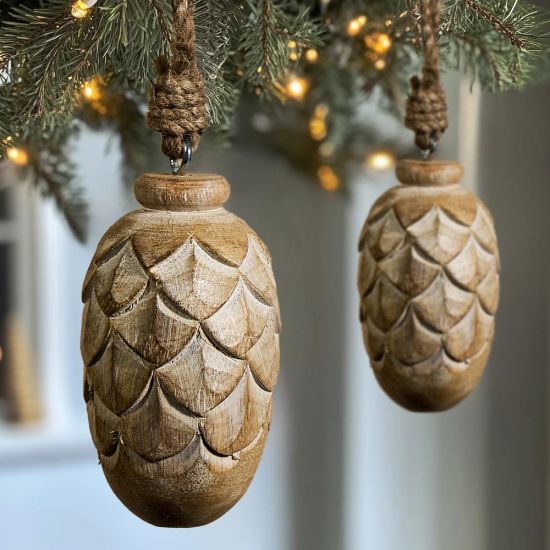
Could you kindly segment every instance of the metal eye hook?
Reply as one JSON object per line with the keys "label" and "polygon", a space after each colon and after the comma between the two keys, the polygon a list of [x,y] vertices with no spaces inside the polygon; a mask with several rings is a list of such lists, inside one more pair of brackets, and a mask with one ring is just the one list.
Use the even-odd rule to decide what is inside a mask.
{"label": "metal eye hook", "polygon": [[193,151],[191,138],[189,134],[184,135],[183,144],[183,164],[189,165],[191,163],[192,159]]}
{"label": "metal eye hook", "polygon": [[184,176],[188,173],[192,159],[193,151],[191,138],[187,133],[183,139],[182,159],[170,159],[171,170],[173,175],[177,175],[181,170],[185,164],[185,168]]}
{"label": "metal eye hook", "polygon": [[430,144],[429,148],[421,151],[423,160],[425,161],[429,160],[432,155],[437,151],[438,143],[436,139],[432,136],[430,138]]}

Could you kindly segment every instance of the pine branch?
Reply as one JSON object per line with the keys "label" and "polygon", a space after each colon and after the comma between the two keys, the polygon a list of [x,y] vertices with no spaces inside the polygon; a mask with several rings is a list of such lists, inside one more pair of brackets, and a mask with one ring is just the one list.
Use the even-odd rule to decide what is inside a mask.
{"label": "pine branch", "polygon": [[524,50],[526,46],[524,41],[518,34],[517,30],[506,22],[506,18],[501,18],[489,9],[485,7],[475,0],[466,0],[466,6],[475,14],[495,28],[498,32],[507,37],[512,45],[521,50]]}
{"label": "pine branch", "polygon": [[207,0],[197,0],[195,18],[196,22],[198,66],[204,78],[208,112],[211,124],[225,131],[229,126],[235,110],[240,88],[235,75],[230,66],[230,59],[235,49],[236,35],[233,29],[239,28],[241,15],[238,4],[229,0],[219,0],[215,2]]}
{"label": "pine branch", "polygon": [[309,7],[295,1],[253,0],[246,0],[245,4],[249,8],[250,12],[238,49],[243,55],[243,79],[248,86],[256,89],[263,93],[274,94],[274,84],[280,83],[293,67],[293,63],[289,58],[288,41],[293,40],[303,49],[320,45],[321,30],[316,22],[311,19]]}
{"label": "pine branch", "polygon": [[[457,61],[457,66],[460,66],[461,60],[461,56],[470,54],[477,57],[477,52],[481,53],[491,71],[492,79],[494,83],[493,88],[500,90],[503,88],[502,82],[503,78],[501,69],[498,64],[497,58],[491,50],[487,48],[482,41],[476,41],[475,38],[467,35],[461,34],[454,32],[453,37],[456,41],[455,46],[457,50],[455,54]],[[478,72],[476,80],[480,81],[484,87],[491,87],[491,78],[487,83],[482,75],[482,71],[477,69]],[[478,59],[471,59],[465,64],[471,67],[478,63]],[[466,50],[465,54],[460,52],[461,47],[460,42]]]}
{"label": "pine branch", "polygon": [[547,55],[549,42],[548,25],[550,19],[546,13],[525,2],[516,1],[512,5],[506,0],[454,0],[447,5],[443,15],[441,46],[444,60],[447,66],[463,69],[471,74],[473,79],[479,81],[483,87],[492,90],[518,89],[536,77],[535,68],[539,65],[541,56]]}

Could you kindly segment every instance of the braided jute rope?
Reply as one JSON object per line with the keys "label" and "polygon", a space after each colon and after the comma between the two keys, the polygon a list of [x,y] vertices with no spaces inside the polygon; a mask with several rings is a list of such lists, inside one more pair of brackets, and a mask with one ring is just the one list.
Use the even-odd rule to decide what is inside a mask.
{"label": "braided jute rope", "polygon": [[408,99],[405,126],[416,133],[415,144],[428,156],[433,153],[438,142],[448,126],[447,107],[445,93],[440,80],[440,65],[438,43],[438,37],[440,22],[440,0],[421,0],[421,26],[424,49],[424,62],[421,79],[415,76],[411,79],[412,90]]}
{"label": "braided jute rope", "polygon": [[157,76],[149,94],[149,109],[147,121],[150,128],[162,133],[162,152],[172,160],[183,159],[184,142],[187,137],[194,152],[198,146],[201,135],[206,129],[208,124],[203,78],[198,69],[196,57],[194,14],[194,0],[172,0],[174,11],[174,37],[171,47],[170,60],[163,56],[158,58],[156,64]]}

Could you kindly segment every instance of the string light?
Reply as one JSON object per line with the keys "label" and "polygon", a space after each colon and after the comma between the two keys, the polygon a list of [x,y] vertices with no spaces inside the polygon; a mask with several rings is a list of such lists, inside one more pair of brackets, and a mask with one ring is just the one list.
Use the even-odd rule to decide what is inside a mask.
{"label": "string light", "polygon": [[81,19],[87,16],[90,8],[94,6],[97,2],[97,0],[76,0],[72,6],[71,13],[76,19]]}
{"label": "string light", "polygon": [[377,171],[385,171],[389,170],[393,168],[396,162],[395,156],[391,152],[387,151],[378,151],[367,155],[365,162],[368,168]]}
{"label": "string light", "polygon": [[24,149],[16,147],[11,147],[6,150],[6,155],[9,161],[18,166],[23,166],[28,164],[29,158],[28,153]]}
{"label": "string light", "polygon": [[328,133],[326,121],[329,111],[328,107],[324,104],[320,104],[316,106],[316,107],[313,115],[309,123],[309,130],[311,138],[316,141],[320,141],[324,140]]}
{"label": "string light", "polygon": [[379,59],[375,61],[374,66],[376,70],[381,71],[386,68],[386,61],[383,59]]}
{"label": "string light", "polygon": [[85,82],[82,86],[81,95],[87,100],[91,102],[95,102],[100,101],[102,97],[101,84],[98,78],[93,79]]}
{"label": "string light", "polygon": [[285,92],[287,96],[297,101],[302,101],[305,97],[309,89],[309,83],[307,79],[299,77],[295,75],[290,75],[287,81],[285,88]]}
{"label": "string light", "polygon": [[354,37],[360,34],[368,22],[368,18],[364,15],[360,15],[350,20],[347,26],[347,33],[349,37]]}
{"label": "string light", "polygon": [[327,158],[332,156],[333,155],[335,151],[335,147],[333,143],[327,142],[323,142],[319,147],[319,152],[320,156]]}
{"label": "string light", "polygon": [[364,40],[367,47],[374,52],[380,55],[384,55],[391,49],[393,42],[391,37],[387,33],[381,32],[375,32],[365,36]]}
{"label": "string light", "polygon": [[297,48],[298,46],[296,41],[294,40],[289,40],[288,42],[289,54],[289,59],[292,61],[297,61],[299,58],[299,54]]}
{"label": "string light", "polygon": [[312,48],[309,49],[305,51],[305,58],[307,62],[311,64],[315,64],[318,61],[319,57],[319,53],[316,49]]}
{"label": "string light", "polygon": [[326,191],[331,192],[337,191],[340,186],[340,179],[331,167],[327,165],[321,165],[318,170],[318,176],[321,187]]}

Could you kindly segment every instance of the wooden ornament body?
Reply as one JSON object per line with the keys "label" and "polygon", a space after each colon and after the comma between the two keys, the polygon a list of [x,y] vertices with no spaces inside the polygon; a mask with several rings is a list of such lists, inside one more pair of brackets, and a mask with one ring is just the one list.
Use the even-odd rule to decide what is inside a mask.
{"label": "wooden ornament body", "polygon": [[229,195],[229,186],[223,177],[206,175],[180,176],[145,174],[135,184],[136,197],[146,207],[126,215],[107,231],[100,243],[85,280],[83,292],[84,309],[81,348],[85,366],[84,391],[91,433],[106,477],[115,494],[132,512],[151,524],[166,527],[191,527],[206,524],[220,517],[238,501],[251,483],[263,451],[270,425],[272,394],[278,376],[280,319],[275,283],[269,253],[259,237],[241,220],[221,207]]}
{"label": "wooden ornament body", "polygon": [[460,164],[449,162],[402,161],[397,168],[397,175],[402,184],[389,190],[373,205],[360,238],[359,288],[361,300],[361,320],[365,344],[377,379],[387,394],[401,406],[414,411],[440,411],[450,408],[465,398],[477,385],[487,363],[494,334],[494,317],[498,306],[500,262],[493,222],[490,213],[475,195],[458,185],[464,173]]}

